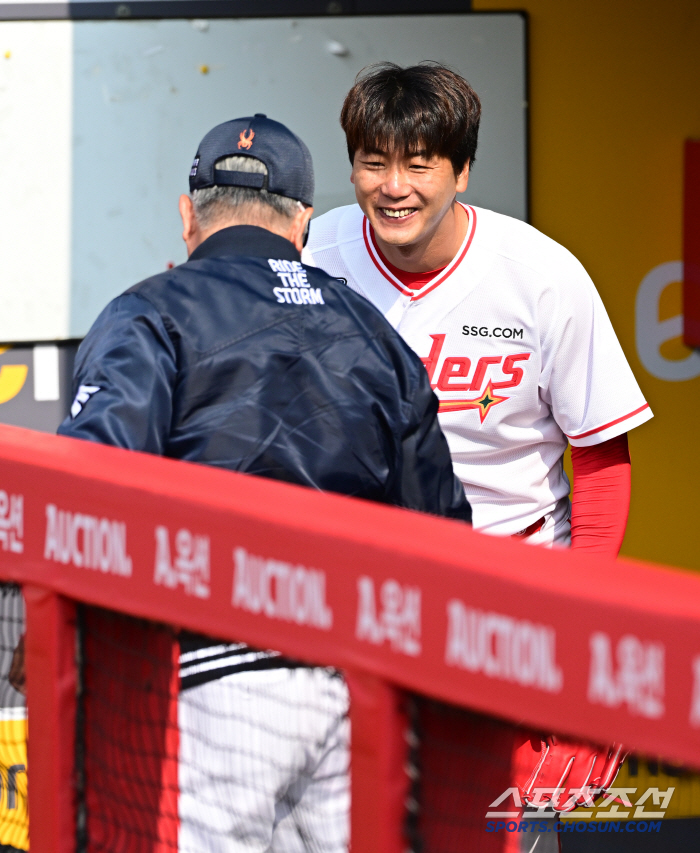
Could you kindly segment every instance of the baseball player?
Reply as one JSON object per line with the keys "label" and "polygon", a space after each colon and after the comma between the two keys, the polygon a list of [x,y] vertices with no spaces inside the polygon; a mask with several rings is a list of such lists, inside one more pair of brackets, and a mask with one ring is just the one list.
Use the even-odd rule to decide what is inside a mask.
{"label": "baseball player", "polygon": [[[473,508],[475,527],[487,533],[525,538],[530,543],[567,546],[617,554],[624,535],[630,498],[630,466],[626,432],[652,417],[623,353],[593,283],[580,263],[565,249],[526,223],[457,201],[455,194],[465,192],[476,153],[481,104],[467,81],[445,67],[431,63],[405,68],[388,63],[374,66],[359,76],[342,107],[341,124],[345,132],[358,204],[339,208],[314,220],[304,259],[342,280],[376,306],[423,360],[432,386],[440,400],[439,417],[451,450],[454,466]],[[574,469],[573,513],[561,457],[570,442]]]}
{"label": "baseball player", "polygon": [[[106,307],[79,348],[74,375],[75,402],[60,434],[277,479],[469,521],[472,516],[437,421],[438,404],[420,360],[373,306],[320,270],[303,266],[299,256],[312,208],[314,180],[310,155],[304,143],[284,126],[259,114],[218,125],[202,140],[190,173],[190,194],[179,198],[189,261],[132,287]],[[307,850],[345,853],[348,844],[347,691],[337,672],[301,666],[274,653],[183,634],[180,661],[179,849],[188,853],[300,853]],[[237,554],[255,572],[262,558]]]}
{"label": "baseball player", "polygon": [[[439,419],[449,444],[454,466],[473,509],[475,528],[491,534],[517,537],[535,545],[569,546],[616,556],[623,540],[630,500],[630,463],[626,432],[652,417],[619,344],[599,296],[584,268],[568,251],[526,223],[455,200],[457,193],[465,193],[476,152],[481,108],[478,96],[463,78],[435,62],[406,68],[385,62],[360,73],[341,110],[357,204],[338,208],[314,220],[304,257],[373,302],[421,358],[440,402]],[[523,837],[524,849],[547,853],[557,849],[557,834]],[[562,461],[567,444],[571,443],[574,477],[572,504]],[[482,845],[484,834],[477,814],[473,837],[460,837],[459,844]],[[609,775],[613,778],[621,758],[620,749],[610,747],[618,762]],[[528,760],[536,767],[539,755],[535,750]],[[599,766],[609,752],[603,748]]]}

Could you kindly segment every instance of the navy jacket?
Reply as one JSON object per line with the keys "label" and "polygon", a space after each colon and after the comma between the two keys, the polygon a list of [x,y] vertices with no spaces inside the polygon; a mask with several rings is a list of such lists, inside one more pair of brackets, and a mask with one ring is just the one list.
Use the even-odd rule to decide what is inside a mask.
{"label": "navy jacket", "polygon": [[447,444],[437,422],[437,401],[420,360],[369,302],[319,269],[303,266],[294,245],[281,237],[255,226],[233,226],[217,232],[201,244],[183,265],[145,280],[112,301],[99,316],[80,347],[75,361],[73,409],[58,431],[64,435],[210,465],[470,521],[471,510],[453,470]]}

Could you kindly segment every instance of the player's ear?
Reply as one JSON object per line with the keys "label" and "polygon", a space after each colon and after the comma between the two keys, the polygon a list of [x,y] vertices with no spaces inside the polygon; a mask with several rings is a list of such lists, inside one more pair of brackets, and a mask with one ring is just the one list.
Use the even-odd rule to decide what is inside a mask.
{"label": "player's ear", "polygon": [[182,194],[179,199],[179,210],[183,225],[182,237],[187,246],[188,256],[192,252],[198,243],[201,242],[199,225],[197,221],[193,203],[189,195]]}
{"label": "player's ear", "polygon": [[470,169],[470,160],[467,160],[461,172],[456,177],[456,192],[461,193],[466,191],[468,184]]}
{"label": "player's ear", "polygon": [[300,204],[300,208],[295,215],[285,236],[293,243],[300,253],[305,244],[308,233],[309,222],[313,213],[313,207],[304,207]]}

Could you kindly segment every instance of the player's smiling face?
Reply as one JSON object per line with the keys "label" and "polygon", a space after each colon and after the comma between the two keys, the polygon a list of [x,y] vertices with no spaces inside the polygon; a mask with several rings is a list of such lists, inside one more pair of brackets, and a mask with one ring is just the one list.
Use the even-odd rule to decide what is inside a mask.
{"label": "player's smiling face", "polygon": [[369,220],[381,245],[414,250],[427,256],[427,263],[435,263],[436,250],[443,244],[448,263],[460,244],[453,247],[456,218],[453,206],[456,193],[466,190],[468,179],[468,165],[456,177],[451,161],[445,157],[435,156],[428,158],[421,151],[409,156],[401,152],[368,152],[359,149],[355,154],[351,179],[354,185],[358,203]]}

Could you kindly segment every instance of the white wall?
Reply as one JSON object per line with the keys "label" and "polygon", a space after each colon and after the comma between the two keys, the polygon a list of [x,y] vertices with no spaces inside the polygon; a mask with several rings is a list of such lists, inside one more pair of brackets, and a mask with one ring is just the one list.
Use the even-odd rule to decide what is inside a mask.
{"label": "white wall", "polygon": [[69,21],[28,23],[8,22],[0,24],[0,341],[43,340],[66,337],[70,327],[72,157],[71,153],[72,119],[73,26]]}

